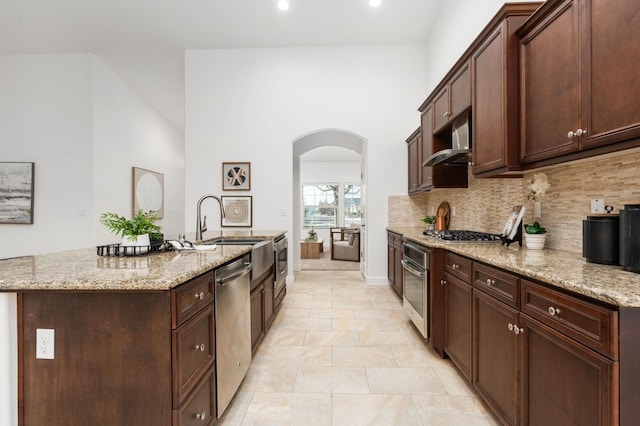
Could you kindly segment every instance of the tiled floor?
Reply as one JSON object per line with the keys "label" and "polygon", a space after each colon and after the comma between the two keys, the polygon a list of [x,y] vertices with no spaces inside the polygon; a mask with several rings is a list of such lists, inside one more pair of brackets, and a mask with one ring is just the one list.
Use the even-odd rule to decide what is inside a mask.
{"label": "tiled floor", "polygon": [[343,271],[338,272],[311,271],[298,273],[269,332],[259,348],[243,384],[220,424],[225,425],[435,425],[498,425],[496,421],[448,361],[440,359],[437,354],[421,341],[403,311],[400,300],[389,287],[366,285],[359,272]]}

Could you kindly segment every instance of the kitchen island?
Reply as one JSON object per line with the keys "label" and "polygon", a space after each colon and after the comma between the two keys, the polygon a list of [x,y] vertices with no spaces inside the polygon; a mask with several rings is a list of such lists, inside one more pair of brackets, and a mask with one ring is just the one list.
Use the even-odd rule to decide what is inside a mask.
{"label": "kitchen island", "polygon": [[[640,416],[640,395],[636,389],[640,376],[640,337],[637,332],[640,325],[640,275],[626,271],[621,267],[589,263],[579,254],[552,249],[532,250],[513,244],[508,248],[498,242],[449,242],[422,237],[422,228],[387,227],[390,237],[419,244],[430,257],[428,288],[429,343],[441,356],[449,358],[503,423],[526,425],[530,424],[633,425]],[[389,247],[389,266],[396,268],[394,248]]]}
{"label": "kitchen island", "polygon": [[[211,250],[171,251],[124,257],[97,256],[95,248],[0,260],[0,291],[17,293],[18,411],[19,424],[79,425],[148,424],[158,425],[213,424],[216,418],[216,331],[214,270],[251,252],[251,245],[223,245]],[[285,231],[225,231],[205,233],[203,241],[219,238],[255,238],[274,239],[284,235]]]}

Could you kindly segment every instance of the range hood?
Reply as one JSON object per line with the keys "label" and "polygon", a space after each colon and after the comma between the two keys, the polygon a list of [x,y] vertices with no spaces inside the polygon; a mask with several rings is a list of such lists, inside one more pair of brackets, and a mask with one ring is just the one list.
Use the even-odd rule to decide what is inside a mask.
{"label": "range hood", "polygon": [[469,146],[469,121],[466,115],[453,122],[451,133],[452,148],[439,151],[433,154],[423,163],[423,167],[439,165],[454,165],[459,166],[468,164],[471,153]]}
{"label": "range hood", "polygon": [[469,149],[446,149],[437,152],[432,155],[423,163],[423,167],[438,165],[468,165],[469,159],[471,152]]}

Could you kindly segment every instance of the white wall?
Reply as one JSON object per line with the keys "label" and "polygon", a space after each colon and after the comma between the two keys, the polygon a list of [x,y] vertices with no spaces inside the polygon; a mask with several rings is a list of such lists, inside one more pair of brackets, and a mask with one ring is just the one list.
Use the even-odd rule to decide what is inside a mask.
{"label": "white wall", "polygon": [[[16,55],[0,56],[0,161],[35,162],[35,200],[33,225],[14,225],[0,224],[0,258],[28,255],[86,247],[114,241],[113,236],[106,236],[98,220],[99,213],[113,209],[127,215],[131,214],[131,169],[133,165],[165,173],[165,218],[162,223],[166,233],[181,233],[184,222],[184,158],[183,137],[104,65],[98,57],[90,54],[69,54],[65,55]],[[16,294],[0,294],[0,358],[0,424],[17,425],[17,399]]]}
{"label": "white wall", "polygon": [[[367,248],[371,266],[367,276],[386,280],[386,251],[387,195],[406,192],[406,147],[404,140],[419,124],[419,116],[416,110],[425,97],[426,49],[424,45],[390,45],[382,46],[216,50],[186,51],[186,88],[186,154],[185,159],[187,228],[194,228],[195,202],[204,193],[221,194],[221,162],[226,161],[252,161],[252,187],[248,194],[254,197],[254,228],[285,229],[292,235],[292,176],[293,172],[292,141],[311,132],[324,129],[340,129],[360,135],[368,141],[368,168],[379,172],[369,174],[369,244]],[[218,217],[215,204],[211,203],[209,217]],[[288,217],[278,215],[281,208],[287,209]]]}

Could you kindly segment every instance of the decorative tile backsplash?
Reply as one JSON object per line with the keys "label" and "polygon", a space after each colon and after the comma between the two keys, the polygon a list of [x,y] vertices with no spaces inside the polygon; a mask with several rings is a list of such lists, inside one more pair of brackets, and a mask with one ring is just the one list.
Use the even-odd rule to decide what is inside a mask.
{"label": "decorative tile backsplash", "polygon": [[[627,204],[640,204],[640,184],[637,179],[640,174],[640,152],[636,149],[571,163],[567,163],[534,171],[546,173],[551,186],[541,200],[541,216],[538,220],[547,230],[546,247],[582,253],[582,221],[590,214],[591,200],[595,198],[603,198],[606,204],[614,207],[614,215]],[[469,229],[488,232],[500,233],[513,205],[524,204],[527,209],[524,218],[525,224],[532,221],[533,204],[525,199],[534,172],[528,172],[521,178],[492,178],[476,179],[469,172],[469,189],[438,189],[412,196],[404,195],[393,195],[388,197],[388,224],[394,226],[426,226],[421,220],[425,215],[435,215],[438,207],[442,201],[447,201],[455,212],[450,221],[450,229]]]}

